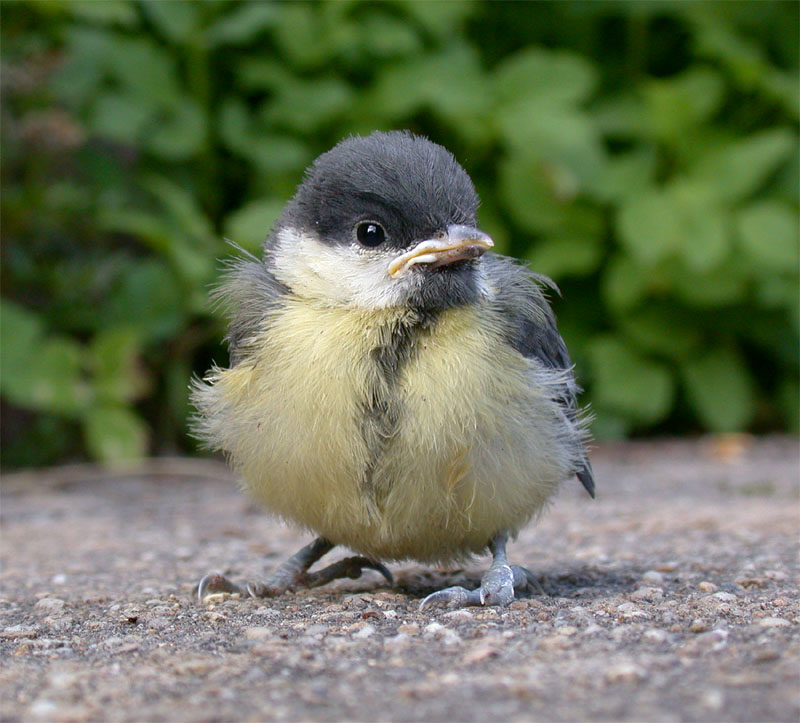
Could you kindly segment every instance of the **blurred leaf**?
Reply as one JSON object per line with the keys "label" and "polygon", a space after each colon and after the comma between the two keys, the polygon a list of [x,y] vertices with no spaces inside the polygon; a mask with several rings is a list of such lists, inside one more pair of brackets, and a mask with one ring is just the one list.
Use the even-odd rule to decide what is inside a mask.
{"label": "blurred leaf", "polygon": [[310,133],[330,123],[342,115],[349,107],[353,99],[353,93],[349,86],[337,79],[316,78],[313,82],[305,83],[296,82],[280,89],[274,97],[264,106],[263,117],[268,123],[293,129],[302,133]]}
{"label": "blurred leaf", "polygon": [[100,97],[95,105],[90,121],[91,128],[100,135],[112,140],[127,144],[132,144],[136,142],[154,111],[153,107],[142,103],[134,97],[126,94],[109,93]]}
{"label": "blurred leaf", "polygon": [[78,343],[65,337],[50,336],[37,343],[26,363],[12,367],[7,377],[4,371],[2,386],[4,396],[21,407],[72,416],[77,416],[89,401],[89,392],[82,375],[83,350]]}
{"label": "blurred leaf", "polygon": [[399,2],[398,5],[407,13],[418,20],[425,29],[434,37],[446,37],[456,32],[468,18],[474,14],[477,4],[472,0],[461,0],[457,2],[441,2],[437,0],[421,0],[417,2]]}
{"label": "blurred leaf", "polygon": [[673,255],[681,256],[689,268],[696,271],[706,271],[719,265],[728,252],[729,241],[727,229],[728,221],[724,210],[714,203],[711,189],[700,185],[683,182],[674,184],[664,190],[650,190],[626,200],[621,207],[618,223],[620,238],[632,255],[636,256],[642,263],[652,265]]}
{"label": "blurred leaf", "polygon": [[565,225],[570,205],[557,198],[553,188],[549,185],[545,169],[540,165],[518,154],[514,154],[500,163],[500,190],[504,204],[514,222],[527,230],[543,232],[556,232]]}
{"label": "blurred leaf", "polygon": [[594,196],[601,200],[616,203],[623,202],[626,198],[640,194],[642,189],[651,187],[656,171],[658,158],[653,148],[641,148],[625,153],[621,153],[610,159],[601,167],[597,175],[589,179],[590,189]]}
{"label": "blurred leaf", "polygon": [[94,374],[94,388],[98,399],[103,402],[125,402],[137,399],[146,388],[147,380],[139,364],[140,342],[139,334],[133,329],[125,327],[103,329],[93,340],[89,350],[89,365]]}
{"label": "blurred leaf", "polygon": [[104,0],[100,3],[95,0],[82,1],[71,0],[64,4],[65,8],[74,15],[86,21],[104,24],[116,24],[130,28],[139,24],[139,19],[134,4],[127,0]]}
{"label": "blurred leaf", "polygon": [[237,8],[232,12],[226,15],[222,15],[209,29],[207,35],[209,42],[213,45],[242,45],[252,41],[268,28],[274,24],[279,12],[278,6],[272,3],[260,2],[247,2]]}
{"label": "blurred leaf", "polygon": [[103,316],[105,326],[113,327],[129,325],[140,332],[144,341],[155,342],[168,338],[178,333],[185,321],[185,307],[176,277],[161,263],[155,260],[142,260],[124,269],[105,306],[100,312]]}
{"label": "blurred leaf", "polygon": [[583,276],[591,273],[597,268],[602,257],[603,249],[599,239],[591,237],[555,237],[543,240],[536,244],[528,256],[531,268],[556,280],[565,276]]}
{"label": "blurred leaf", "polygon": [[755,397],[751,378],[740,355],[733,348],[719,347],[709,351],[705,354],[686,363],[683,368],[683,375],[690,401],[705,425],[712,430],[719,432],[741,431],[745,429],[753,416]]}
{"label": "blurred leaf", "polygon": [[142,419],[129,409],[115,406],[100,406],[92,408],[86,416],[84,429],[87,446],[95,458],[107,462],[115,462],[143,457],[147,452],[147,443],[148,435],[147,428]]}
{"label": "blurred leaf", "polygon": [[279,216],[283,208],[283,201],[273,199],[252,201],[230,215],[225,221],[225,236],[249,251],[254,252],[260,248]]}
{"label": "blurred leaf", "polygon": [[13,384],[13,380],[18,370],[27,366],[31,358],[38,353],[37,346],[44,331],[44,325],[41,319],[34,313],[10,301],[3,299],[0,306],[0,385],[5,393],[6,385]]}
{"label": "blurred leaf", "polygon": [[126,90],[148,104],[169,103],[180,94],[174,62],[165,51],[148,38],[130,38],[118,37],[113,40],[113,49],[104,60],[107,67],[112,76],[121,83]]}
{"label": "blurred leaf", "polygon": [[719,108],[723,98],[723,84],[719,75],[709,68],[693,68],[682,74],[666,79],[652,80],[644,86],[644,94],[650,125],[655,135],[660,138],[675,138],[686,132],[689,128],[709,119]]}
{"label": "blurred leaf", "polygon": [[623,254],[617,254],[612,259],[605,271],[601,280],[601,287],[604,300],[612,310],[623,312],[632,307],[647,295],[650,286],[648,270],[640,265],[632,258]]}
{"label": "blurred leaf", "polygon": [[780,272],[792,269],[797,270],[800,253],[800,230],[797,212],[786,204],[776,201],[767,200],[754,203],[738,212],[737,227],[740,241],[751,260],[757,265]]}
{"label": "blurred leaf", "polygon": [[708,154],[700,154],[691,173],[693,180],[712,188],[717,196],[724,200],[735,201],[748,197],[762,185],[770,174],[777,170],[792,151],[796,150],[797,140],[793,133],[784,128],[775,128],[750,135],[744,139],[732,142]]}
{"label": "blurred leaf", "polygon": [[186,42],[200,31],[199,27],[198,6],[191,2],[147,2],[142,4],[143,9],[152,23],[164,37],[175,43],[181,44]]}
{"label": "blurred leaf", "polygon": [[285,3],[280,6],[281,12],[277,15],[272,35],[282,54],[295,68],[306,69],[320,67],[330,56],[330,48],[327,38],[326,28],[322,27],[318,15],[310,4],[302,3]]}
{"label": "blurred leaf", "polygon": [[597,84],[597,73],[592,65],[583,57],[566,51],[551,51],[543,48],[529,47],[506,58],[495,70],[493,84],[501,103],[516,103],[521,99],[527,99],[545,105],[566,104],[578,104],[586,100]]}
{"label": "blurred leaf", "polygon": [[687,325],[681,313],[673,307],[666,308],[646,308],[632,312],[622,317],[619,322],[622,332],[641,350],[670,358],[686,359],[701,342],[701,337],[697,330]]}
{"label": "blurred leaf", "polygon": [[177,98],[159,119],[157,126],[146,138],[146,144],[149,150],[168,160],[185,160],[200,152],[206,139],[207,127],[207,121],[200,107],[190,98],[184,96]]}
{"label": "blurred leaf", "polygon": [[673,379],[665,367],[637,354],[614,338],[602,337],[591,344],[590,353],[594,380],[593,397],[598,408],[605,408],[643,423],[655,423],[667,414],[671,406],[674,388]]}

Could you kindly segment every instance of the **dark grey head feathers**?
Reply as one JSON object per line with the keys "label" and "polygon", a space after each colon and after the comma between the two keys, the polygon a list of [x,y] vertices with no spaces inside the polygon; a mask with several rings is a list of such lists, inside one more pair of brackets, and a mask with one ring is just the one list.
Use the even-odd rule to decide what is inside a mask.
{"label": "dark grey head feathers", "polygon": [[377,221],[386,231],[386,248],[402,248],[443,231],[451,224],[475,225],[479,200],[470,178],[451,153],[441,146],[406,131],[374,132],[369,136],[348,138],[317,158],[307,171],[306,176],[278,224],[314,232],[326,243],[350,243],[358,221]]}

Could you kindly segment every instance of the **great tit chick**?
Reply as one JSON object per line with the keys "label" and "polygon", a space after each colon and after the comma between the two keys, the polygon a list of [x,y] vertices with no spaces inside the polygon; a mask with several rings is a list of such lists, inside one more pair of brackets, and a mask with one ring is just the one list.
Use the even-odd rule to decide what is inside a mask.
{"label": "great tit chick", "polygon": [[[516,588],[527,586],[530,572],[506,562],[505,541],[542,510],[561,482],[576,475],[593,497],[594,483],[584,445],[587,434],[575,400],[578,392],[569,356],[543,292],[553,282],[491,252],[492,240],[477,227],[478,198],[468,174],[445,148],[407,132],[375,133],[342,141],[314,162],[265,243],[263,257],[235,261],[219,294],[230,306],[230,368],[215,368],[193,388],[197,436],[228,455],[247,492],[273,513],[318,536],[264,581],[240,587],[215,572],[205,577],[197,590],[200,598],[213,591],[233,591],[265,597],[302,586],[315,586],[371,568],[392,579],[381,561],[455,562],[490,549],[495,559],[477,591],[452,587],[429,596],[422,604],[509,604]],[[309,568],[337,544],[359,553],[315,573]]]}

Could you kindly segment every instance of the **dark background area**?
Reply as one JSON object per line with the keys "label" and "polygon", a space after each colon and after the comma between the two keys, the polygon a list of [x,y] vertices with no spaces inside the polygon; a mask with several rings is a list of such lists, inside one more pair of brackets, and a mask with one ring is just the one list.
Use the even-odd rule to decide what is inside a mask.
{"label": "dark background area", "polygon": [[310,161],[348,134],[400,127],[422,133],[451,149],[471,174],[483,200],[479,221],[503,251],[557,280],[564,297],[553,302],[596,418],[593,432],[601,438],[715,432],[798,431],[798,4],[793,2],[561,2],[557,3],[387,2],[270,3],[221,2],[2,2],[2,302],[1,313],[2,464],[8,468],[90,458],[107,461],[195,449],[186,431],[188,379],[225,360],[224,320],[213,313],[207,298],[223,259],[234,253],[225,238],[255,252]]}

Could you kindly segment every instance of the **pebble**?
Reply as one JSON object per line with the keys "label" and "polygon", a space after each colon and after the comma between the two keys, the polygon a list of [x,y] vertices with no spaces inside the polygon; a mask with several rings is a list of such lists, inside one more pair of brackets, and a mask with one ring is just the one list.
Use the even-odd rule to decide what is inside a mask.
{"label": "pebble", "polygon": [[642,667],[630,662],[626,662],[617,664],[608,669],[606,673],[606,680],[611,683],[622,682],[633,682],[646,678],[646,672]]}
{"label": "pebble", "polygon": [[713,594],[713,597],[718,600],[725,602],[732,602],[738,599],[736,595],[732,593],[722,591],[724,592],[717,592]]}
{"label": "pebble", "polygon": [[660,572],[656,570],[647,570],[642,576],[641,581],[660,588],[664,581],[664,575]]}
{"label": "pebble", "polygon": [[463,661],[468,664],[471,664],[499,656],[499,652],[496,648],[488,646],[480,646],[473,649],[464,655]]}
{"label": "pebble", "polygon": [[664,595],[662,589],[658,587],[640,587],[632,593],[629,596],[631,600],[639,601],[656,602],[662,600]]}
{"label": "pebble", "polygon": [[770,628],[782,627],[786,627],[791,625],[790,621],[784,618],[778,617],[765,617],[760,620],[759,623],[760,626]]}
{"label": "pebble", "polygon": [[410,644],[410,638],[408,634],[404,633],[398,633],[397,635],[390,637],[384,639],[384,646],[391,650],[396,650],[405,649]]}
{"label": "pebble", "polygon": [[263,626],[255,626],[245,629],[243,634],[246,639],[257,641],[262,641],[270,639],[273,637],[273,633],[270,628]]}
{"label": "pebble", "polygon": [[698,618],[693,620],[689,627],[690,632],[699,633],[706,632],[709,628],[707,623],[701,619]]}
{"label": "pebble", "polygon": [[370,624],[366,624],[359,630],[352,634],[352,637],[358,639],[365,639],[371,636],[376,633],[376,628]]}
{"label": "pebble", "polygon": [[718,591],[718,586],[711,582],[707,581],[703,581],[698,584],[698,590],[705,593],[713,593]]}
{"label": "pebble", "polygon": [[49,614],[60,612],[65,607],[65,600],[57,598],[46,597],[41,599],[35,604],[34,608],[37,612],[41,612]]}
{"label": "pebble", "polygon": [[444,614],[443,617],[456,621],[469,621],[474,620],[474,615],[469,611],[465,609],[458,609]]}
{"label": "pebble", "polygon": [[652,628],[645,631],[642,636],[647,642],[656,643],[662,643],[666,641],[668,637],[668,634],[664,629]]}
{"label": "pebble", "polygon": [[18,625],[12,625],[4,628],[0,637],[13,639],[18,638],[35,638],[38,634],[38,629],[32,626]]}
{"label": "pebble", "polygon": [[397,629],[399,633],[410,635],[415,635],[419,634],[420,630],[420,626],[415,623],[406,623],[400,625]]}

